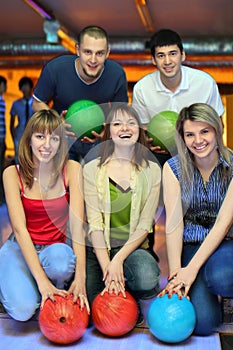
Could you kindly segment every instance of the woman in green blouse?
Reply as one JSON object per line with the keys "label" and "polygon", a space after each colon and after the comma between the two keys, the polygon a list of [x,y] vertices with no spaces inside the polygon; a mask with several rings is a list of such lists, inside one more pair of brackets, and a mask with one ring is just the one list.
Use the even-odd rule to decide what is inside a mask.
{"label": "woman in green blouse", "polygon": [[[151,292],[151,296],[156,294],[156,288],[159,284],[160,272],[157,262],[148,249],[147,235],[152,229],[153,219],[158,205],[161,180],[161,171],[159,165],[148,160],[145,134],[135,110],[127,104],[116,104],[110,111],[107,120],[99,157],[84,165],[84,190],[88,225],[87,258],[87,292],[90,304],[99,292],[121,293],[125,296],[126,289],[136,298],[140,309],[139,298]],[[141,312],[139,314],[138,324],[143,321]]]}

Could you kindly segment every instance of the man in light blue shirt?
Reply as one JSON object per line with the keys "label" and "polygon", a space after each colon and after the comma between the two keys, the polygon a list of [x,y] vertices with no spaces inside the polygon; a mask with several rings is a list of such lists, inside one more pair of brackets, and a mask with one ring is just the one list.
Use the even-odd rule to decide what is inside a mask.
{"label": "man in light blue shirt", "polygon": [[[15,156],[15,160],[17,163],[18,155],[18,150],[19,142],[21,138],[25,128],[27,121],[33,113],[32,105],[33,99],[32,94],[33,86],[33,82],[30,78],[26,77],[22,77],[19,82],[19,89],[23,94],[22,98],[15,100],[12,105],[10,112],[11,117],[10,124],[10,129],[12,137],[14,144]],[[15,121],[17,117],[17,124],[15,127]]]}

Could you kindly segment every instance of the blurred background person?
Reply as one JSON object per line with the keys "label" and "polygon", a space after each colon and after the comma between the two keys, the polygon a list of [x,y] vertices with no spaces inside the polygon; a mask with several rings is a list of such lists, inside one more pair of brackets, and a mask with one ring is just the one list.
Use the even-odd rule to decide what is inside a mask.
{"label": "blurred background person", "polygon": [[[13,101],[10,112],[11,119],[10,120],[10,130],[11,134],[14,144],[15,162],[18,163],[18,150],[19,142],[24,131],[27,122],[33,113],[32,105],[33,101],[32,93],[33,91],[33,80],[28,77],[22,77],[19,81],[19,90],[22,92],[23,96],[17,100]],[[17,118],[17,124],[15,123]]]}
{"label": "blurred background person", "polygon": [[6,104],[3,95],[6,91],[7,87],[7,81],[5,77],[1,76],[0,77],[0,205],[5,201],[4,190],[3,188],[2,175],[4,169],[5,161],[5,157],[6,145],[5,141],[6,135],[6,129],[5,118]]}

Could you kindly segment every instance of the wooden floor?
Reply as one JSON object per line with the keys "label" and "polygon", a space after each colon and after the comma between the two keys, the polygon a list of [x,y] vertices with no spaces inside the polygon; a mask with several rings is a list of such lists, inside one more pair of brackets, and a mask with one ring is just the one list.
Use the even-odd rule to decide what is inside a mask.
{"label": "wooden floor", "polygon": [[[145,318],[145,322],[143,326],[139,328],[135,328],[132,332],[121,338],[109,338],[100,334],[94,327],[88,328],[83,337],[77,342],[71,345],[64,346],[65,349],[92,350],[126,350],[130,349],[141,350],[149,349],[162,350],[181,350],[185,349],[192,350],[217,350],[221,349],[220,338],[218,332],[208,337],[202,337],[192,336],[187,340],[179,344],[165,344],[157,340],[149,331],[147,323],[147,313],[151,300],[144,300],[142,303],[142,308]],[[36,317],[28,322],[18,322],[12,319],[5,313],[0,313],[0,349],[13,350],[13,349],[22,350],[32,350],[55,349],[63,347],[52,343],[45,338],[40,331]],[[161,288],[165,285],[168,271],[165,245],[164,230],[164,219],[161,217],[156,228],[156,240],[155,245],[156,251],[160,259],[161,275]],[[7,210],[5,206],[0,206],[0,246],[4,243],[11,231],[8,219]],[[222,332],[233,333],[233,325],[226,328]]]}

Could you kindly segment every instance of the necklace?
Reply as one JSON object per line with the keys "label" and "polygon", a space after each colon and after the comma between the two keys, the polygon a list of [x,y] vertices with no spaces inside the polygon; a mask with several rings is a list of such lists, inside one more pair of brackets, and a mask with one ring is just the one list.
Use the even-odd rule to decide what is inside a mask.
{"label": "necklace", "polygon": [[44,184],[40,183],[37,177],[33,177],[33,180],[39,184],[39,185],[44,191],[45,192],[47,193],[54,185],[54,181],[53,180],[51,184],[51,181],[54,176],[54,173],[52,173],[52,176],[51,174],[50,179],[47,185],[42,185]]}
{"label": "necklace", "polygon": [[[45,186],[44,185],[40,183],[39,185],[40,185],[42,189],[46,192],[48,192],[49,188],[50,190],[50,185],[49,184]],[[39,183],[39,182],[37,177],[33,177],[33,179],[34,181]]]}

